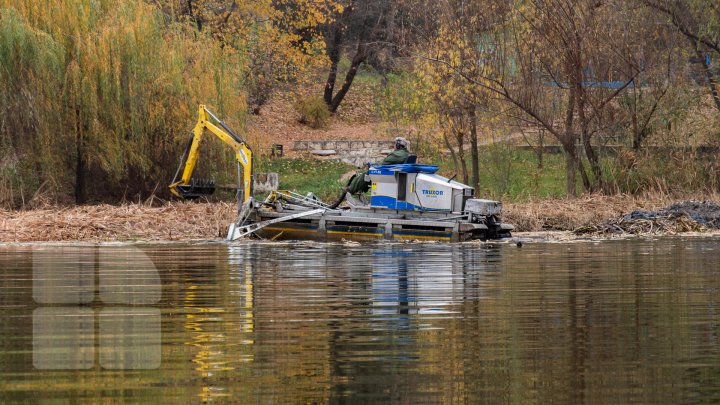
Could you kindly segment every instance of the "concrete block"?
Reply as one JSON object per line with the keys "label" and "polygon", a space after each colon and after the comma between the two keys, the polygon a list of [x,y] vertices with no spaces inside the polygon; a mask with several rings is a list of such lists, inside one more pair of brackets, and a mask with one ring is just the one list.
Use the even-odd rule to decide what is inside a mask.
{"label": "concrete block", "polygon": [[318,156],[329,156],[337,154],[336,150],[328,150],[322,149],[319,149],[311,151],[312,154]]}
{"label": "concrete block", "polygon": [[279,186],[279,177],[278,173],[271,172],[269,173],[259,173],[254,176],[253,190],[255,194],[265,193],[277,190]]}
{"label": "concrete block", "polygon": [[323,142],[321,141],[308,141],[308,145],[307,150],[319,150],[323,149]]}

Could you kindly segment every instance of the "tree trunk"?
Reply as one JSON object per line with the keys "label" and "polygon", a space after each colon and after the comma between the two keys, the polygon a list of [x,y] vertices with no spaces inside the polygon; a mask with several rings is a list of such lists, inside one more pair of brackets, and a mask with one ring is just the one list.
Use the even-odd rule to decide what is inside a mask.
{"label": "tree trunk", "polygon": [[[574,99],[577,104],[577,112],[580,130],[580,140],[582,144],[585,155],[588,159],[591,171],[595,181],[591,182],[581,160],[577,158],[577,166],[580,170],[581,175],[585,191],[593,191],[595,183],[602,188],[603,179],[602,173],[597,156],[591,143],[592,134],[589,130],[590,121],[586,115],[586,110],[587,90],[583,85],[584,75],[582,65],[579,61],[575,60],[572,71],[573,85],[575,93]],[[576,45],[578,54],[581,54],[581,41],[577,38]]]}
{"label": "tree trunk", "polygon": [[352,14],[354,2],[352,1],[344,8],[343,13],[339,16],[334,28],[332,40],[328,52],[328,56],[331,64],[327,79],[323,97],[325,102],[328,106],[329,109],[333,102],[333,95],[336,82],[339,62],[340,61],[341,51],[345,38],[345,32],[347,28],[347,24],[346,23]]}
{"label": "tree trunk", "polygon": [[350,68],[345,77],[342,87],[332,99],[329,109],[332,113],[335,113],[340,104],[349,90],[359,67],[362,62],[364,62],[367,56],[365,43],[361,40],[358,44],[356,53],[352,60]]}
{"label": "tree trunk", "polygon": [[455,136],[458,142],[458,157],[461,164],[462,179],[464,184],[468,184],[469,178],[468,174],[467,165],[464,155],[464,132],[456,132]]}
{"label": "tree trunk", "polygon": [[573,127],[575,103],[575,90],[570,88],[566,113],[565,114],[565,126],[563,136],[560,140],[564,150],[565,150],[566,166],[566,192],[568,196],[576,197],[576,182],[575,173],[577,166],[577,156],[575,146],[575,136],[573,131]]}
{"label": "tree trunk", "polygon": [[639,133],[639,129],[637,112],[636,108],[637,100],[636,98],[633,103],[633,109],[631,117],[631,124],[633,136],[633,144],[632,146],[633,150],[638,151],[640,150],[642,140]]}
{"label": "tree trunk", "polygon": [[198,31],[202,31],[203,28],[202,23],[200,17],[195,15],[193,9],[193,0],[189,0],[187,1],[188,13],[191,18],[191,19],[195,20],[197,27]]}
{"label": "tree trunk", "polygon": [[581,159],[576,155],[576,159],[577,167],[582,179],[583,185],[584,190],[591,190],[591,183],[586,170],[585,169],[584,165]]}
{"label": "tree trunk", "polygon": [[537,170],[542,170],[544,167],[544,131],[543,129],[539,129],[539,145],[537,154],[538,160]]}
{"label": "tree trunk", "polygon": [[[394,44],[395,38],[396,23],[396,19],[398,8],[398,2],[394,1],[391,1],[390,8],[387,15],[386,34],[385,40],[390,44]],[[395,47],[391,47],[391,53],[394,53]]]}
{"label": "tree trunk", "polygon": [[575,197],[577,196],[576,189],[576,177],[575,177],[577,165],[577,157],[575,151],[574,144],[569,148],[565,145],[563,145],[565,152],[566,174],[566,191],[567,195]]}
{"label": "tree trunk", "polygon": [[473,111],[471,118],[470,138],[471,148],[471,161],[472,181],[472,185],[476,192],[479,192],[479,166],[478,145],[477,128],[477,124],[474,113]]}
{"label": "tree trunk", "polygon": [[75,200],[76,204],[81,204],[86,202],[86,189],[85,178],[87,167],[82,129],[80,111],[77,107],[75,111],[76,125],[76,164],[75,187]]}
{"label": "tree trunk", "polygon": [[445,144],[449,151],[453,160],[455,172],[457,175],[459,164],[457,155],[452,146],[445,132],[443,132],[443,139],[445,143]]}
{"label": "tree trunk", "polygon": [[339,21],[335,28],[332,41],[329,50],[328,55],[330,62],[330,70],[327,79],[323,98],[328,107],[332,104],[332,98],[336,81],[341,49],[343,40],[344,26]]}
{"label": "tree trunk", "polygon": [[[595,179],[595,185],[597,185],[597,189],[604,189],[604,180],[602,171],[601,167],[599,163],[599,159],[590,141],[591,136],[588,133],[587,128],[583,129],[582,140],[585,153],[588,159],[593,176]],[[586,191],[593,191],[593,184],[588,181],[589,188],[586,187]]]}

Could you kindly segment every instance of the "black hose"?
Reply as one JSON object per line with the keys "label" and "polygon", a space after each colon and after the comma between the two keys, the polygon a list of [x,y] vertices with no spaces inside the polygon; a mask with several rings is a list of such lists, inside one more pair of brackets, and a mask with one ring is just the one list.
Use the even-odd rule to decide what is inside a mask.
{"label": "black hose", "polygon": [[345,200],[346,196],[346,192],[344,189],[341,194],[336,201],[329,206],[330,209],[335,209]]}

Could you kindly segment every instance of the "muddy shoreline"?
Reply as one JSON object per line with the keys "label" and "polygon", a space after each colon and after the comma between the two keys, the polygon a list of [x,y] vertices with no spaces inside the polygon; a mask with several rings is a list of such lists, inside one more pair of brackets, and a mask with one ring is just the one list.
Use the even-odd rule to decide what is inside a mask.
{"label": "muddy shoreline", "polygon": [[[503,221],[515,225],[514,239],[559,241],[595,238],[616,238],[631,235],[720,235],[720,205],[716,196],[696,196],[688,198],[674,198],[666,196],[602,196],[590,195],[574,199],[549,199],[520,203],[505,203]],[[152,207],[141,204],[109,205],[92,205],[68,207],[49,207],[17,211],[0,210],[0,243],[81,241],[86,242],[181,241],[206,240],[220,240],[225,237],[228,224],[235,218],[236,204],[220,202],[208,203],[186,202],[171,202],[158,207]],[[662,211],[672,206],[681,208],[673,211]]]}

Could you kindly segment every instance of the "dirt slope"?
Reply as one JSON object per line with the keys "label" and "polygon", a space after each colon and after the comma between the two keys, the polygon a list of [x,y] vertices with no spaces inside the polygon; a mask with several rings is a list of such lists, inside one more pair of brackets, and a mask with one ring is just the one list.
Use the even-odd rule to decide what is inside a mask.
{"label": "dirt slope", "polygon": [[[390,126],[381,120],[375,109],[374,91],[373,86],[361,83],[352,88],[341,105],[337,113],[331,119],[328,127],[324,129],[313,129],[299,122],[299,116],[293,107],[294,103],[292,93],[280,93],[274,97],[265,105],[261,109],[259,115],[250,116],[248,128],[248,137],[251,143],[263,154],[270,150],[271,144],[282,144],[286,153],[295,154],[291,151],[294,140],[381,140],[393,138],[386,129]],[[308,95],[321,95],[321,89],[316,89]]]}

